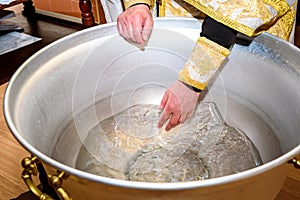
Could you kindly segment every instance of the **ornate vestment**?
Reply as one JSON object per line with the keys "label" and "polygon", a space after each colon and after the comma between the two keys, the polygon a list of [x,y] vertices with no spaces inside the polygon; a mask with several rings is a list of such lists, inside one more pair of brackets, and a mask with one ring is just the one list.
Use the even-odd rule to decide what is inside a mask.
{"label": "ornate vestment", "polygon": [[[200,17],[201,15],[208,16],[217,21],[233,29],[250,37],[255,36],[265,31],[276,36],[286,40],[289,40],[293,27],[295,19],[297,4],[297,0],[160,0],[157,2],[159,5],[159,16],[187,16]],[[179,80],[184,82],[196,88],[203,90],[209,82],[222,63],[230,53],[229,50],[201,36],[197,41],[197,42],[193,51],[186,65],[179,75]],[[152,9],[156,4],[156,0],[124,0],[125,9],[137,3],[143,3],[148,4]]]}

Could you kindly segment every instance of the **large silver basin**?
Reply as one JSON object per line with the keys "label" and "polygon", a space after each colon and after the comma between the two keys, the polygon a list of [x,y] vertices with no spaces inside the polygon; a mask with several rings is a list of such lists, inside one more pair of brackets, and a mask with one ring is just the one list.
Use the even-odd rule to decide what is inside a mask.
{"label": "large silver basin", "polygon": [[50,174],[56,169],[63,171],[70,175],[68,179],[64,180],[63,187],[74,199],[194,199],[215,200],[219,199],[268,200],[274,199],[279,191],[287,175],[287,162],[300,152],[300,51],[291,44],[264,33],[256,38],[249,46],[235,45],[228,59],[214,81],[209,87],[209,90],[202,101],[215,101],[226,122],[244,131],[257,147],[265,164],[256,168],[232,175],[200,181],[179,183],[155,183],[133,182],[97,176],[75,169],[78,152],[90,130],[103,119],[116,113],[131,105],[139,103],[152,103],[159,104],[164,90],[177,78],[177,74],[184,64],[190,53],[199,34],[201,22],[193,19],[173,18],[169,19],[165,18],[155,20],[155,27],[147,47],[143,50],[127,42],[118,35],[116,24],[101,25],[81,31],[54,42],[38,52],[24,63],[11,79],[5,94],[4,105],[5,118],[14,136],[30,153],[36,156],[45,164],[47,170]]}

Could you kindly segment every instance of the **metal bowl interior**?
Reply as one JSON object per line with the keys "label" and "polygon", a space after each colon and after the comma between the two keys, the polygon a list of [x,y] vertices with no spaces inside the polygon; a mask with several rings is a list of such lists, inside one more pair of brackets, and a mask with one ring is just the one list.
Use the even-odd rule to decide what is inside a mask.
{"label": "metal bowl interior", "polygon": [[[190,187],[196,183],[178,183],[170,185],[132,183],[128,181],[115,181],[107,178],[86,173],[75,169],[75,164],[79,150],[86,138],[90,130],[102,120],[132,105],[139,103],[148,103],[159,104],[164,91],[177,77],[179,71],[185,63],[199,34],[201,22],[191,19],[157,19],[152,35],[145,49],[141,49],[129,43],[119,36],[115,24],[111,24],[95,27],[73,34],[55,42],[41,50],[25,62],[14,75],[10,82],[5,95],[4,109],[7,122],[13,134],[22,145],[31,153],[52,166],[75,175],[96,181],[124,185],[128,187],[155,188],[171,188]],[[267,34],[263,34],[257,37],[249,46],[235,45],[221,71],[211,85],[203,101],[215,101],[222,115],[227,123],[244,131],[257,147],[265,164],[259,167],[244,173],[220,178],[216,181],[212,180],[206,180],[196,184],[201,185],[221,184],[229,181],[241,179],[252,174],[261,173],[286,162],[300,152],[300,108],[297,104],[300,100],[300,51],[292,45]]]}

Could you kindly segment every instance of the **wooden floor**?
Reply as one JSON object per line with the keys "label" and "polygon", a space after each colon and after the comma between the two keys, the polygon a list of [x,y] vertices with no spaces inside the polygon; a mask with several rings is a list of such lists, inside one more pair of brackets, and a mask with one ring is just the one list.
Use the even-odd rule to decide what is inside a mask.
{"label": "wooden floor", "polygon": [[[21,179],[20,174],[22,170],[21,167],[20,162],[24,157],[29,155],[22,146],[18,145],[18,144],[10,132],[4,120],[3,112],[1,108],[0,119],[0,156],[1,160],[0,169],[0,199],[5,200],[12,199],[18,196],[22,193],[28,191]],[[0,86],[0,105],[2,109],[3,96],[6,87],[6,83]]]}
{"label": "wooden floor", "polygon": [[[20,177],[22,169],[20,163],[23,158],[30,155],[22,146],[20,146],[10,132],[5,122],[2,109],[1,108],[0,113],[0,157],[1,161],[0,168],[0,200],[7,200],[11,199],[24,200],[32,200],[34,199],[32,195],[28,190]],[[59,38],[72,33],[81,29],[81,28],[73,25],[55,24],[47,19],[40,19],[30,24],[26,19],[21,16],[18,16],[20,25],[24,26],[27,33],[44,38],[41,42],[14,52],[5,56],[0,56],[0,78],[1,82],[0,89],[0,107],[2,108],[3,96],[7,84],[6,82],[17,67],[33,53],[42,47]],[[296,169],[293,165],[290,165],[290,172],[282,189],[275,200],[300,200],[300,169]]]}

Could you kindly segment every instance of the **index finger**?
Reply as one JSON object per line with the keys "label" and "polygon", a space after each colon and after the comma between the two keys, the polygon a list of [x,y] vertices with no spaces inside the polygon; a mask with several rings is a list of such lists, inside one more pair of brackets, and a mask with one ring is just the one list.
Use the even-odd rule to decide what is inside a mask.
{"label": "index finger", "polygon": [[176,113],[172,113],[172,116],[171,114],[170,119],[165,129],[167,131],[168,131],[173,128],[177,126],[177,125],[181,123],[179,122],[180,116],[180,114]]}
{"label": "index finger", "polygon": [[164,109],[159,119],[158,124],[158,128],[161,128],[165,123],[171,116],[171,112],[169,112],[165,110]]}
{"label": "index finger", "polygon": [[132,22],[133,23],[132,26],[133,27],[132,29],[132,33],[134,40],[133,38],[134,42],[135,42],[142,45],[146,42],[143,40],[142,31],[143,33],[143,28],[142,24],[141,19],[137,19]]}
{"label": "index finger", "polygon": [[144,42],[148,41],[148,40],[150,37],[152,31],[153,23],[153,19],[151,18],[147,18],[145,21],[144,26],[143,24],[142,37],[144,41]]}

